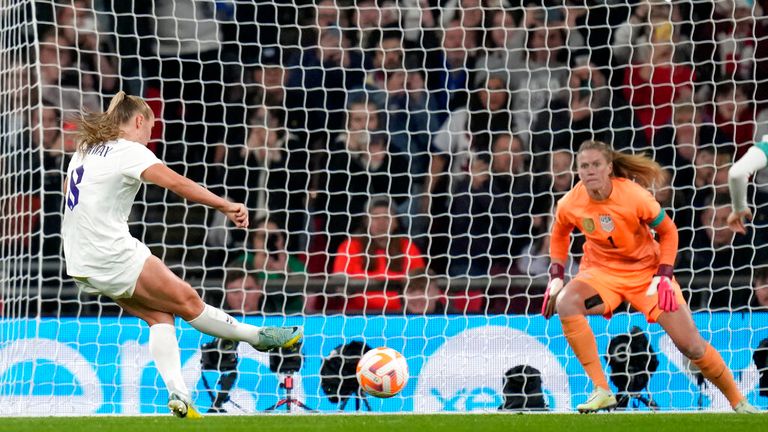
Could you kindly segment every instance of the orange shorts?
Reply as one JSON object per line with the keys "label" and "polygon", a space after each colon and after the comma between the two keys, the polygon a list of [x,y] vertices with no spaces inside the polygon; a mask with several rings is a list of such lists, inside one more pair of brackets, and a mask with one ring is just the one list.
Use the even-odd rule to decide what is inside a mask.
{"label": "orange shorts", "polygon": [[[574,279],[584,283],[595,289],[603,301],[605,308],[604,316],[609,319],[614,311],[623,301],[627,301],[636,309],[644,314],[648,322],[654,323],[662,312],[658,307],[658,294],[651,296],[646,296],[646,291],[657,269],[652,269],[637,271],[623,271],[593,267],[580,270]],[[678,283],[673,278],[672,283],[678,303],[681,305],[686,303]]]}

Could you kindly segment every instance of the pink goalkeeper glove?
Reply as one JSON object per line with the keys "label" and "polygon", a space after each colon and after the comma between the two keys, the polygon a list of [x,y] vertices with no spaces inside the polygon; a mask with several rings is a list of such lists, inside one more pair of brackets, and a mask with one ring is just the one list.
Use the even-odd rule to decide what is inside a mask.
{"label": "pink goalkeeper glove", "polygon": [[557,297],[564,285],[564,267],[560,264],[552,263],[549,269],[550,279],[547,286],[542,307],[542,314],[547,320],[554,314],[555,310]]}
{"label": "pink goalkeeper glove", "polygon": [[653,278],[646,292],[646,296],[652,296],[658,293],[658,305],[661,310],[665,312],[675,312],[678,308],[678,304],[672,283],[673,271],[673,266],[666,264],[661,264]]}

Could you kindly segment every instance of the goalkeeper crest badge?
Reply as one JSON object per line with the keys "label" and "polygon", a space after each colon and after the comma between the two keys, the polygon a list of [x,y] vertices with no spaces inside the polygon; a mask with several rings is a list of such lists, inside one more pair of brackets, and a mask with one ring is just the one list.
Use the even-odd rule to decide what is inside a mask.
{"label": "goalkeeper crest badge", "polygon": [[593,219],[591,218],[583,218],[582,223],[582,225],[584,229],[587,233],[591,233],[594,232],[595,228],[595,224]]}
{"label": "goalkeeper crest badge", "polygon": [[610,215],[600,215],[600,222],[602,230],[609,233],[613,231],[615,227],[614,223]]}

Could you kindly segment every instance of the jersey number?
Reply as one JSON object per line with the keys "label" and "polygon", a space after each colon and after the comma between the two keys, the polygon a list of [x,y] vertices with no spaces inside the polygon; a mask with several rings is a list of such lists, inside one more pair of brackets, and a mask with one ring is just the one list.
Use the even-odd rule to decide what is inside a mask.
{"label": "jersey number", "polygon": [[608,239],[611,244],[613,248],[617,248],[617,247],[612,236],[609,236]]}
{"label": "jersey number", "polygon": [[78,186],[81,182],[83,178],[84,172],[84,166],[81,165],[74,170],[72,175],[70,179],[68,191],[67,205],[70,210],[73,210],[75,206],[79,203],[79,196],[80,192]]}

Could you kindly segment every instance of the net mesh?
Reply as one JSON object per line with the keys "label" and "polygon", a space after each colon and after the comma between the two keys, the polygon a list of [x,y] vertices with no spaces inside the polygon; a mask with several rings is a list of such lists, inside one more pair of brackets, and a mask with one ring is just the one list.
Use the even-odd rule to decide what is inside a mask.
{"label": "net mesh", "polygon": [[[571,410],[592,391],[585,374],[566,344],[558,321],[539,317],[548,264],[549,232],[554,204],[575,183],[574,152],[585,140],[602,140],[619,150],[650,155],[668,171],[669,183],[654,185],[653,192],[679,228],[680,248],[675,272],[701,331],[722,353],[751,403],[768,405],[759,392],[762,363],[751,355],[768,333],[768,280],[764,270],[765,180],[758,174],[749,194],[757,215],[747,235],[734,237],[728,229],[727,167],[753,144],[767,141],[765,100],[768,71],[768,29],[763,1],[595,1],[449,0],[191,1],[7,0],[0,14],[0,231],[2,312],[0,330],[0,412],[4,414],[127,413],[164,412],[167,394],[148,354],[146,325],[121,313],[112,300],[81,294],[65,272],[61,247],[62,182],[75,147],[72,121],[82,110],[103,111],[118,90],[146,98],[158,120],[149,146],[170,168],[251,209],[250,230],[235,230],[223,216],[150,184],[140,191],[129,222],[131,233],[202,294],[204,300],[256,325],[304,325],[307,335],[294,395],[325,412],[340,409],[324,392],[323,360],[352,340],[399,349],[408,359],[412,379],[400,395],[391,399],[370,399],[373,411],[487,411],[523,400],[529,409],[542,408],[538,398],[514,386],[516,376],[541,377],[538,392],[549,410]],[[611,321],[590,320],[607,367],[610,342],[638,325],[661,360],[646,386],[624,402],[648,410],[650,396],[663,410],[726,409],[729,405],[713,388],[702,383],[662,331],[623,305]],[[241,345],[238,377],[225,410],[252,412],[265,409],[286,395],[268,357]],[[186,381],[197,386],[196,403],[205,409],[216,404],[205,386],[226,386],[230,371],[200,367],[200,346],[211,340],[180,322],[180,341]],[[567,274],[577,273],[583,237],[575,234]]]}

